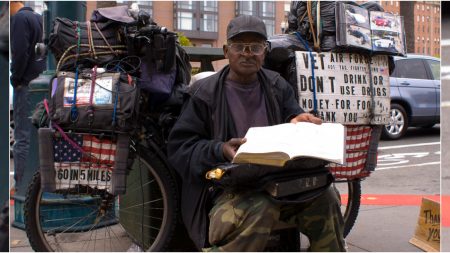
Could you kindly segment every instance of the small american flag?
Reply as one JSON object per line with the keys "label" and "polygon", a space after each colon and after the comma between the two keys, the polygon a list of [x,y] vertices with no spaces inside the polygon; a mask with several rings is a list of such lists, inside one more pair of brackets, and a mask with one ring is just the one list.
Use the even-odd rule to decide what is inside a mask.
{"label": "small american flag", "polygon": [[366,177],[370,175],[369,171],[364,170],[369,148],[371,133],[371,126],[346,126],[346,150],[345,159],[346,165],[341,165],[332,163],[328,165],[333,175],[337,178],[345,178],[349,179]]}
{"label": "small american flag", "polygon": [[81,147],[84,153],[78,148],[71,144],[63,138],[59,138],[54,141],[54,156],[55,162],[63,163],[70,162],[87,162],[101,164],[107,164],[111,165],[114,164],[114,160],[116,148],[116,144],[111,141],[112,140],[104,139],[100,140],[100,139],[93,135],[81,134],[74,134],[69,137],[80,147]]}

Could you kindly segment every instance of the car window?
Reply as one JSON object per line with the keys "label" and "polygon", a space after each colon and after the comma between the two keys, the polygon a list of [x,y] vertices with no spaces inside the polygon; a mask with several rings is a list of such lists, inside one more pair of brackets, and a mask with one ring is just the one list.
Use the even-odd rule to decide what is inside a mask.
{"label": "car window", "polygon": [[433,77],[434,80],[440,80],[440,62],[435,60],[426,60],[428,63],[430,67]]}
{"label": "car window", "polygon": [[395,77],[403,78],[422,79],[428,79],[427,74],[424,63],[421,59],[405,59],[401,60],[397,60],[395,63],[395,70],[392,76]]}

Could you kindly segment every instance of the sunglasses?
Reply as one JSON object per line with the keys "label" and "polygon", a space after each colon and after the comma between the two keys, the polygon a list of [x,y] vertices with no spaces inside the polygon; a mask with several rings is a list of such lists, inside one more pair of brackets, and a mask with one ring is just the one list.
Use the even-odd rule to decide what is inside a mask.
{"label": "sunglasses", "polygon": [[267,48],[267,44],[257,43],[232,43],[228,45],[228,46],[233,53],[244,53],[248,47],[249,52],[250,52],[255,55],[260,55],[264,53],[266,48]]}

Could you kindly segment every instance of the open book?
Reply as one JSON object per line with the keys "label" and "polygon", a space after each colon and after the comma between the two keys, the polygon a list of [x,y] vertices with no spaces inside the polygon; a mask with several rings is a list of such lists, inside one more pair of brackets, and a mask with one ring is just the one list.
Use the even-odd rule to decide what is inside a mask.
{"label": "open book", "polygon": [[232,162],[235,163],[248,163],[277,166],[283,166],[288,160],[304,158],[316,158],[340,164],[344,164],[345,146],[345,128],[342,124],[332,123],[323,123],[320,125],[306,122],[295,123],[289,123],[265,127],[253,127],[249,129],[245,137],[248,141],[240,146]]}

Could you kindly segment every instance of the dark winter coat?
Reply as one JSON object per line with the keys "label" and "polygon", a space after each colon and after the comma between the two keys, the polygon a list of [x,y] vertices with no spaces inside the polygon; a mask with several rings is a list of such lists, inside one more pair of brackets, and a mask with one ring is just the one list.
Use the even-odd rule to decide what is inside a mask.
{"label": "dark winter coat", "polygon": [[20,85],[27,85],[32,80],[36,78],[46,67],[46,60],[36,60],[35,46],[38,42],[42,42],[43,28],[42,16],[34,12],[32,8],[28,7],[22,7],[16,14],[11,17],[11,22],[10,33],[12,58],[11,65],[11,83],[13,87]]}
{"label": "dark winter coat", "polygon": [[[199,249],[208,246],[208,213],[212,205],[212,185],[205,177],[205,172],[209,170],[218,164],[227,162],[223,156],[222,149],[223,143],[236,136],[234,124],[228,109],[224,91],[224,83],[230,68],[227,66],[219,72],[209,77],[200,80],[193,84],[190,90],[190,98],[186,103],[182,112],[169,137],[168,152],[169,160],[182,179],[182,193],[181,200],[182,218],[191,238]],[[288,122],[297,115],[303,112],[294,97],[294,93],[289,83],[282,78],[278,73],[263,68],[257,73],[265,98],[269,125],[273,125]]]}

